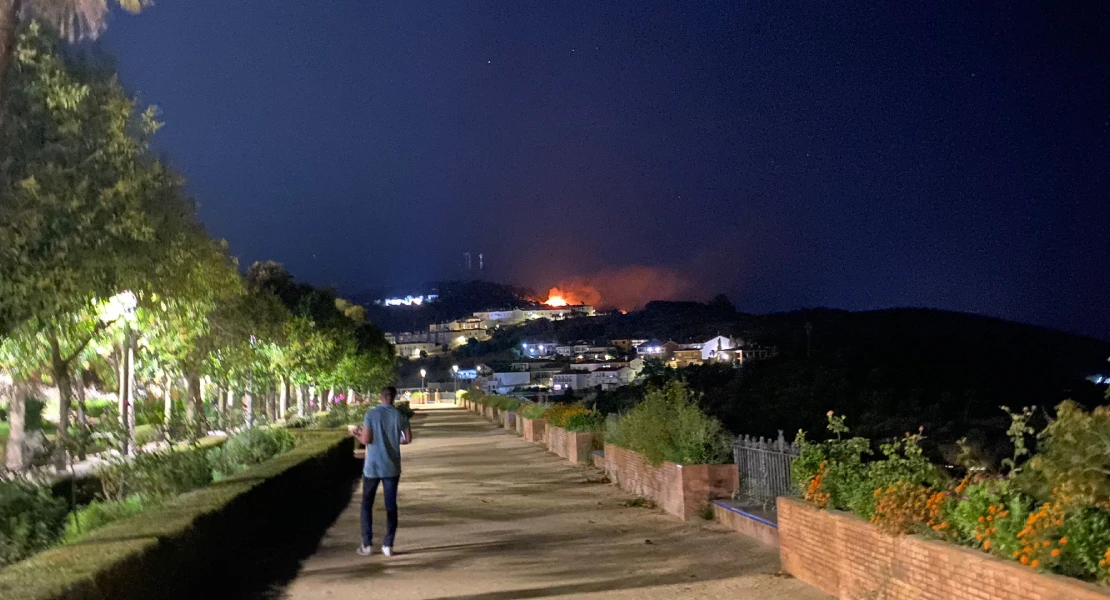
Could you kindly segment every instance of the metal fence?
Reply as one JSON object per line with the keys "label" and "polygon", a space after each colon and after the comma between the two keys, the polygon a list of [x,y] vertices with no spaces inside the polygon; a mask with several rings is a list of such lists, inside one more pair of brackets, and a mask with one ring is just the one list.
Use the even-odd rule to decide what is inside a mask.
{"label": "metal fence", "polygon": [[786,442],[780,429],[777,440],[744,436],[737,437],[734,443],[733,454],[739,471],[740,483],[739,500],[754,502],[762,505],[765,509],[774,507],[776,497],[784,495],[792,495],[794,491],[791,484],[791,466],[801,449],[795,444]]}

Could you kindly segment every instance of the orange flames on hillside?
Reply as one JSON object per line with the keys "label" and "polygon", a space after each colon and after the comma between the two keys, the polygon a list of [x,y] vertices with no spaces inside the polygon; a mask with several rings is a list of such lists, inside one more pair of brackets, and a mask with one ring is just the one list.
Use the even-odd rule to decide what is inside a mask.
{"label": "orange flames on hillside", "polygon": [[588,305],[603,309],[636,310],[643,307],[649,300],[669,300],[687,298],[697,289],[692,279],[673,269],[634,266],[621,269],[611,270],[560,281],[558,286],[550,288],[547,298],[541,302],[549,307],[564,307],[570,305]]}
{"label": "orange flames on hillside", "polygon": [[585,304],[574,295],[569,291],[564,291],[557,287],[550,288],[547,300],[542,303],[551,307],[565,307],[569,305],[574,305]]}

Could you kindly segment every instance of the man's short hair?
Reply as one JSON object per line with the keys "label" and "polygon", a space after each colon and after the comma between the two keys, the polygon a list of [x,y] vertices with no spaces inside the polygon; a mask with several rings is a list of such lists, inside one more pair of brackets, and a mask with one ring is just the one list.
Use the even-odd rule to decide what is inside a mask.
{"label": "man's short hair", "polygon": [[396,387],[392,386],[388,386],[382,389],[382,393],[388,395],[391,401],[396,400],[398,392]]}

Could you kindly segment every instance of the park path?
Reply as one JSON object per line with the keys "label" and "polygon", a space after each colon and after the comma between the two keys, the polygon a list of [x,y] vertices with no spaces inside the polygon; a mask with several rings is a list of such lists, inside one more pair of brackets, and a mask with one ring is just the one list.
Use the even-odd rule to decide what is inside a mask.
{"label": "park path", "polygon": [[[601,471],[569,463],[460,409],[420,412],[415,419],[414,444],[404,447],[404,469],[400,489],[400,526],[395,557],[358,557],[360,489],[313,553],[302,565],[295,579],[283,589],[271,590],[270,596],[295,600],[326,599],[334,600],[368,599],[508,600],[520,598],[596,598],[780,600],[814,600],[828,597],[796,580],[778,575],[778,554],[756,542],[707,522],[684,523],[657,510],[625,506],[629,496],[600,482]],[[380,498],[374,524],[385,524]]]}

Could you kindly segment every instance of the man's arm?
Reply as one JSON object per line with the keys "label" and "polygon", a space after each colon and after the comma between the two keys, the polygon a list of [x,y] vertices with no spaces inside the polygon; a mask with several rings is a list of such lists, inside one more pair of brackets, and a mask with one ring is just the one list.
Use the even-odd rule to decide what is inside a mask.
{"label": "man's arm", "polygon": [[349,431],[351,436],[358,440],[362,445],[370,445],[373,441],[372,432],[369,427],[363,426],[359,426]]}
{"label": "man's arm", "polygon": [[400,442],[403,445],[411,443],[413,438],[411,427],[406,426],[402,432],[402,436]]}

